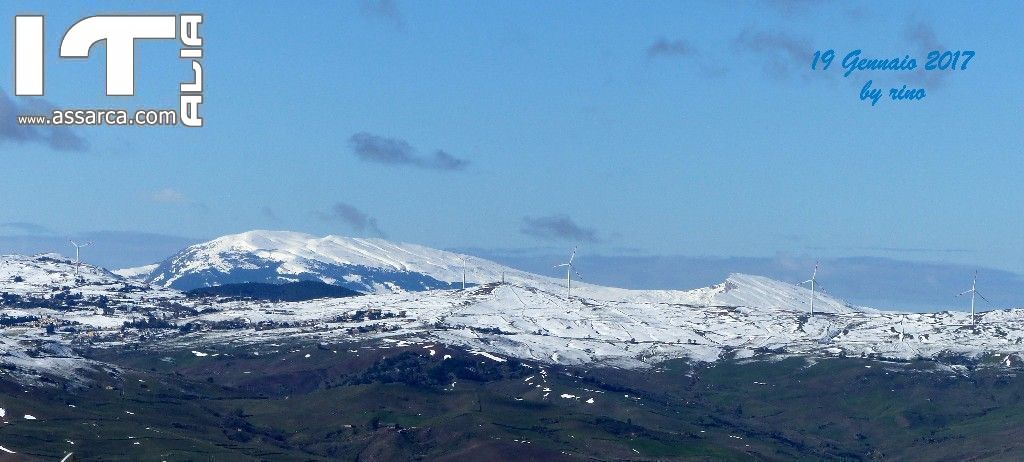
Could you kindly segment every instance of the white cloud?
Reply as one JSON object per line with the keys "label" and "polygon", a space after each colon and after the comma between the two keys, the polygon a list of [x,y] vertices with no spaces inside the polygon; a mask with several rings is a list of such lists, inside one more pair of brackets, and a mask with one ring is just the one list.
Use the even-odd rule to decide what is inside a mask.
{"label": "white cloud", "polygon": [[150,196],[152,200],[159,203],[174,204],[184,204],[189,202],[187,198],[184,194],[177,190],[169,187],[166,187],[157,191]]}

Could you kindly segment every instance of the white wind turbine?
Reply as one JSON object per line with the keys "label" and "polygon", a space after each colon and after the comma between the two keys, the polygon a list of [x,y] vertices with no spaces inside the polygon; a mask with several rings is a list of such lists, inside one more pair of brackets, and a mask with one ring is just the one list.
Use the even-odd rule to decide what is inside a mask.
{"label": "white wind turbine", "polygon": [[466,286],[467,261],[465,257],[460,255],[459,258],[461,259],[462,263],[462,268],[463,272],[462,279],[462,289],[465,290]]}
{"label": "white wind turbine", "polygon": [[972,325],[976,325],[975,312],[975,296],[980,297],[987,302],[992,303],[976,290],[977,274],[977,270],[972,281],[972,285],[971,289],[964,291],[956,296],[959,297],[971,293],[971,317]]}
{"label": "white wind turbine", "polygon": [[565,263],[554,266],[554,268],[566,267],[567,277],[567,298],[571,298],[571,276],[574,272],[579,278],[583,278],[575,269],[573,262],[578,246],[573,248],[569,261]]}
{"label": "white wind turbine", "polygon": [[801,285],[810,283],[811,296],[810,303],[810,315],[813,316],[814,312],[814,308],[816,285],[817,285],[816,276],[819,266],[819,262],[816,261],[812,275],[811,279],[804,281],[800,283]]}
{"label": "white wind turbine", "polygon": [[76,250],[76,257],[74,262],[76,266],[76,275],[80,274],[79,273],[81,260],[80,259],[80,249],[89,246],[92,242],[86,242],[79,244],[72,240],[69,240],[72,246],[74,246]]}

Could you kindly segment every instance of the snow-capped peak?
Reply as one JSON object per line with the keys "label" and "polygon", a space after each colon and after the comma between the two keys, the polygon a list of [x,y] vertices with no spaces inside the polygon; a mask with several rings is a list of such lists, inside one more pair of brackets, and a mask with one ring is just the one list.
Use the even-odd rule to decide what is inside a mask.
{"label": "snow-capped peak", "polygon": [[527,274],[483,259],[411,244],[372,238],[357,238],[332,235],[320,237],[298,232],[256,230],[222,237],[189,247],[161,263],[150,273],[149,280],[161,285],[185,289],[236,282],[282,282],[313,279],[363,292],[385,292],[399,290],[422,290],[460,287],[463,279],[463,266],[468,285],[500,281],[502,276],[524,278]]}

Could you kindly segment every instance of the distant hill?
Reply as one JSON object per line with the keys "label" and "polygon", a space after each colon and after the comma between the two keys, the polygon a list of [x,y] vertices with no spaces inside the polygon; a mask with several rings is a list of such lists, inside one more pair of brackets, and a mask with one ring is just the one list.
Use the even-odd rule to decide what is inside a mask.
{"label": "distant hill", "polygon": [[318,281],[300,281],[282,284],[256,283],[245,283],[227,284],[219,286],[198,288],[186,293],[191,298],[216,296],[221,297],[235,297],[279,302],[284,301],[303,301],[324,298],[340,298],[358,296],[362,293],[339,286],[328,284]]}
{"label": "distant hill", "polygon": [[530,280],[535,276],[478,258],[416,245],[376,239],[366,239],[337,236],[318,237],[296,232],[258,230],[226,236],[191,246],[161,262],[154,268],[135,268],[121,271],[126,274],[161,286],[184,290],[228,284],[248,282],[277,283],[305,280],[316,280],[366,293],[383,293],[461,288],[464,275],[468,286],[500,281],[506,274],[510,282]]}

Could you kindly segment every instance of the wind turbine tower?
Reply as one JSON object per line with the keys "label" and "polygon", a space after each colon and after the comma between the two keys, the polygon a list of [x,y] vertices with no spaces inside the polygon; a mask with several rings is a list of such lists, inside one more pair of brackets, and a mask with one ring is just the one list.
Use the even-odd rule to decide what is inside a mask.
{"label": "wind turbine tower", "polygon": [[80,271],[80,262],[81,264],[80,255],[80,249],[89,246],[92,242],[86,242],[79,244],[72,240],[70,240],[71,245],[75,247],[76,251],[76,257],[74,262],[76,266],[76,277]]}
{"label": "wind turbine tower", "polygon": [[972,281],[972,285],[971,289],[964,291],[956,296],[959,297],[971,293],[971,317],[972,325],[976,325],[975,310],[975,296],[980,297],[987,302],[992,303],[976,290],[977,274],[977,270]]}
{"label": "wind turbine tower", "polygon": [[573,250],[568,261],[569,262],[564,263],[554,266],[554,268],[565,267],[567,274],[566,284],[567,294],[567,298],[571,298],[571,276],[574,272],[579,278],[583,278],[575,269],[573,262],[575,256],[578,248],[576,245]]}
{"label": "wind turbine tower", "polygon": [[811,296],[810,301],[810,315],[813,316],[814,312],[815,292],[817,283],[816,280],[816,276],[819,266],[819,262],[816,261],[812,275],[811,279],[800,283],[801,285],[810,283]]}
{"label": "wind turbine tower", "polygon": [[466,279],[467,265],[467,261],[465,257],[463,256],[458,257],[461,259],[462,263],[463,276],[462,279],[462,289],[465,290],[466,288]]}

